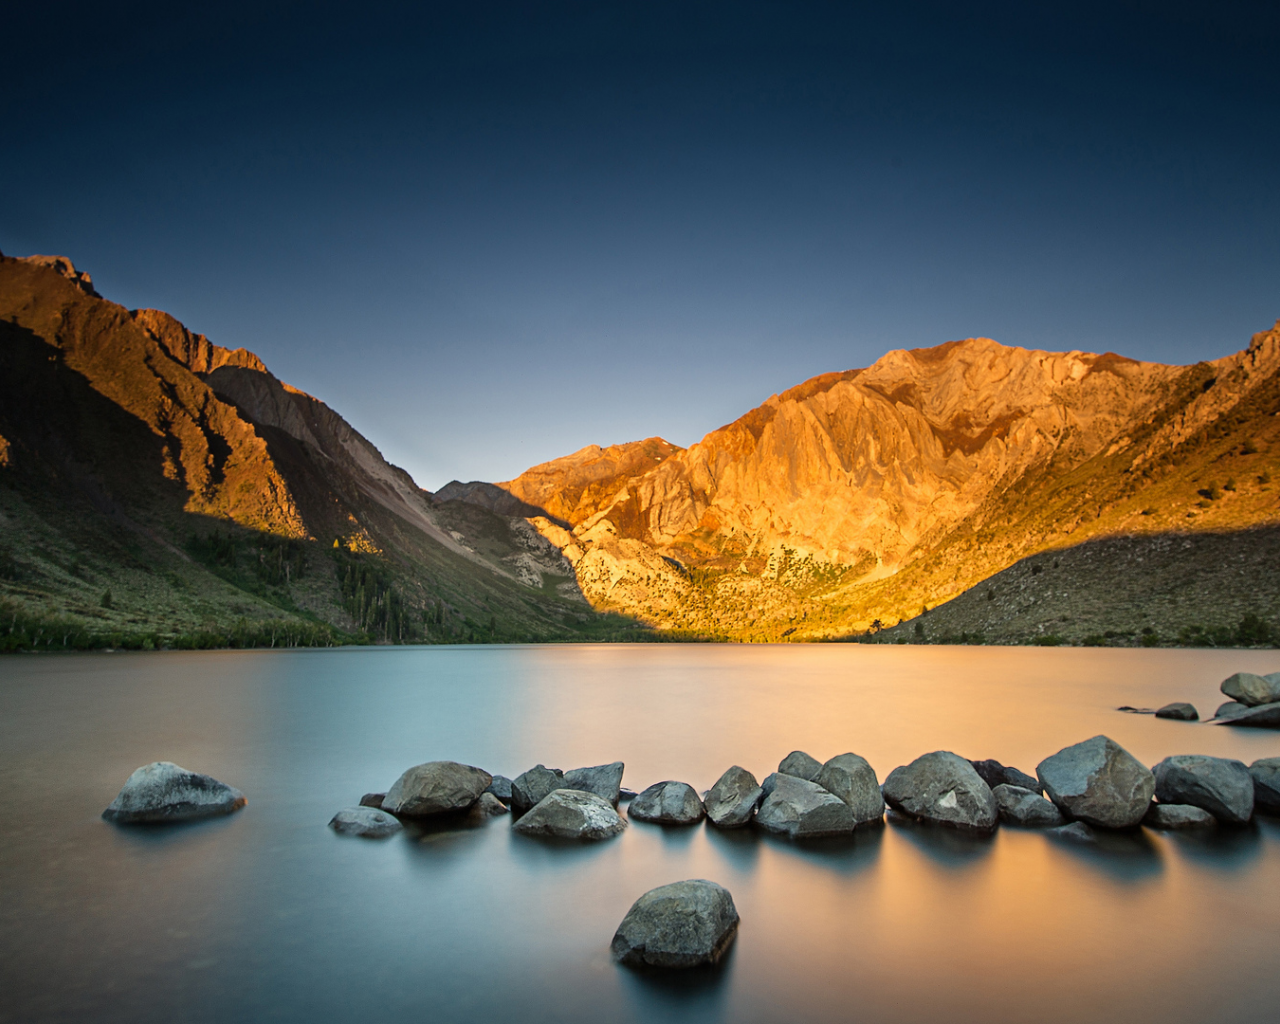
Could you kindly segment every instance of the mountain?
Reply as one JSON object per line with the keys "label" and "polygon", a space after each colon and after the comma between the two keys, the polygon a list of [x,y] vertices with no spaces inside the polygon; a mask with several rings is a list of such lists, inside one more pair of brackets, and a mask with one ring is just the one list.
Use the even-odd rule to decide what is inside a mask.
{"label": "mountain", "polygon": [[334,642],[346,639],[413,640],[574,639],[628,634],[629,623],[596,613],[585,603],[564,557],[521,517],[434,498],[321,401],[278,380],[253,352],[219,347],[160,310],[128,310],[101,297],[66,257],[0,258],[0,589],[9,647],[106,643]]}
{"label": "mountain", "polygon": [[1138,580],[1122,608],[1098,573],[1067,614],[999,617],[994,602],[964,632],[992,639],[1085,638],[1108,616],[1123,618],[1112,633],[1143,628],[1143,579],[1168,618],[1163,586],[1197,593],[1171,625],[1193,629],[1192,619],[1252,607],[1250,614],[1280,615],[1280,595],[1270,582],[1246,581],[1214,555],[1193,574],[1155,572],[1183,549],[1160,538],[1217,536],[1217,552],[1259,546],[1280,521],[1277,503],[1280,323],[1234,356],[1192,366],[1170,366],[1078,351],[1055,353],[1009,347],[981,338],[887,354],[868,368],[823,375],[791,388],[684,450],[657,438],[609,448],[587,448],[496,485],[464,485],[494,508],[513,501],[572,564],[580,589],[595,608],[621,612],[661,628],[676,628],[734,639],[833,638],[873,632],[933,609],[1033,555],[1071,549],[1096,539],[1151,538],[1147,563],[1128,563],[1123,571]]}

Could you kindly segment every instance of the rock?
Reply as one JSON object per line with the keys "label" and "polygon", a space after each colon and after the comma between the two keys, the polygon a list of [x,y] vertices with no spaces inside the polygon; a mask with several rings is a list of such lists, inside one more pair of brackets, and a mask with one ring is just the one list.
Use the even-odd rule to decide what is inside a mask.
{"label": "rock", "polygon": [[792,752],[780,762],[777,770],[779,774],[800,778],[809,781],[815,781],[822,768],[822,764],[805,752],[796,750]]}
{"label": "rock", "polygon": [[595,794],[577,790],[557,789],[552,791],[515,823],[513,828],[524,835],[589,840],[603,840],[618,834],[625,829],[626,823],[607,801]]}
{"label": "rock", "polygon": [[1254,727],[1273,728],[1280,728],[1280,702],[1276,702],[1249,707],[1245,707],[1240,711],[1232,711],[1220,718],[1219,724]]}
{"label": "rock", "polygon": [[1157,718],[1191,721],[1199,721],[1198,711],[1192,704],[1184,702],[1173,702],[1158,709],[1155,713]]}
{"label": "rock", "polygon": [[381,809],[386,793],[366,793],[360,799],[359,806]]}
{"label": "rock", "polygon": [[819,785],[843,801],[850,807],[855,825],[882,821],[885,807],[885,803],[874,770],[864,758],[852,753],[845,753],[832,758],[825,763],[814,781]]}
{"label": "rock", "polygon": [[485,791],[467,813],[467,819],[476,822],[482,822],[490,818],[508,813],[508,807],[493,793]]}
{"label": "rock", "polygon": [[706,814],[712,824],[721,828],[738,828],[749,823],[763,795],[763,791],[752,773],[736,765],[726,771],[708,792],[704,800]]}
{"label": "rock", "polygon": [[611,944],[612,955],[621,963],[631,966],[645,965],[666,968],[688,968],[718,962],[733,941],[739,924],[739,917],[729,892],[716,883],[701,878],[664,885],[649,891],[635,901],[617,930]]}
{"label": "rock", "polygon": [[1045,834],[1053,838],[1069,842],[1083,844],[1096,844],[1098,840],[1097,834],[1084,821],[1078,821],[1059,827],[1048,829]]}
{"label": "rock", "polygon": [[685,782],[665,781],[650,786],[631,802],[628,812],[629,816],[638,820],[663,824],[696,824],[704,816],[704,808],[695,790]]}
{"label": "rock", "polygon": [[633,800],[638,795],[636,791],[626,788],[621,788],[619,791],[619,802]]}
{"label": "rock", "polygon": [[624,771],[624,763],[619,761],[610,764],[570,770],[564,774],[563,787],[594,793],[607,801],[616,808],[620,797],[620,786]]}
{"label": "rock", "polygon": [[1165,758],[1155,768],[1155,795],[1162,804],[1188,804],[1205,810],[1220,820],[1237,824],[1247,823],[1253,815],[1254,785],[1249,769],[1240,761],[1199,755],[1178,755]]}
{"label": "rock", "polygon": [[781,773],[775,773],[768,778],[763,788],[767,793],[756,814],[755,823],[767,831],[794,839],[850,834],[854,831],[855,822],[849,805],[816,783]]}
{"label": "rock", "polygon": [[1154,829],[1171,830],[1211,827],[1217,823],[1214,816],[1201,808],[1186,804],[1152,803],[1141,824]]}
{"label": "rock", "polygon": [[1219,706],[1215,712],[1214,718],[1219,719],[1235,717],[1245,713],[1250,710],[1249,706],[1233,700],[1224,703]]}
{"label": "rock", "polygon": [[1229,677],[1220,684],[1220,689],[1223,694],[1241,703],[1251,706],[1280,702],[1280,673],[1275,674],[1276,678],[1245,672],[1239,672]]}
{"label": "rock", "polygon": [[451,761],[436,761],[418,765],[404,772],[388,791],[381,808],[399,817],[426,817],[463,811],[475,803],[492,781],[492,776],[481,769]]}
{"label": "rock", "polygon": [[1065,821],[1057,807],[1038,792],[1022,787],[1006,784],[999,784],[991,790],[998,807],[1000,819],[1007,823],[1024,827],[1037,828],[1055,827],[1063,825]]}
{"label": "rock", "polygon": [[1248,768],[1254,784],[1255,810],[1273,814],[1280,814],[1280,757],[1258,759]]}
{"label": "rock", "polygon": [[512,782],[511,809],[518,814],[525,813],[547,796],[551,792],[563,786],[563,772],[558,769],[549,769],[539,764],[520,775]]}
{"label": "rock", "polygon": [[330,820],[329,827],[340,834],[358,836],[369,838],[384,838],[402,830],[403,826],[395,817],[386,812],[367,805],[362,805],[357,807],[341,810]]}
{"label": "rock", "polygon": [[997,804],[991,790],[968,761],[949,751],[937,751],[919,757],[908,765],[894,769],[885,780],[882,793],[889,805],[916,818],[954,827],[986,832],[995,828],[998,820]]}
{"label": "rock", "polygon": [[101,816],[105,819],[118,824],[176,822],[229,814],[247,805],[247,800],[242,792],[206,775],[191,772],[172,763],[161,761],[142,766],[131,774],[118,794]]}
{"label": "rock", "polygon": [[512,780],[502,775],[494,775],[490,784],[485,792],[492,794],[505,805],[511,804],[512,800]]}
{"label": "rock", "polygon": [[1137,825],[1145,814],[1155,791],[1155,779],[1150,771],[1110,738],[1100,735],[1064,749],[1041,762],[1036,771],[1046,794],[1066,816],[1106,828],[1128,828]]}
{"label": "rock", "polygon": [[1128,705],[1118,706],[1116,710],[1127,713],[1136,714],[1153,714],[1155,713],[1154,709],[1146,708],[1140,708]]}
{"label": "rock", "polygon": [[1042,787],[1037,779],[1015,768],[1006,766],[995,760],[970,761],[970,763],[986,784],[994,790],[997,785],[1008,785],[1026,789],[1038,794],[1043,792]]}

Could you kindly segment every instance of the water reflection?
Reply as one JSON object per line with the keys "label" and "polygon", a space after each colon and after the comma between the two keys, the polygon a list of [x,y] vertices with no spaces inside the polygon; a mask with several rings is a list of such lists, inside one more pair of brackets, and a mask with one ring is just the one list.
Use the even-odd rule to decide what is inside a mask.
{"label": "water reflection", "polygon": [[995,841],[995,834],[986,834],[970,830],[964,830],[918,820],[890,809],[886,814],[887,823],[927,856],[938,866],[948,870],[962,870],[990,855]]}
{"label": "water reflection", "polygon": [[1164,868],[1159,848],[1148,831],[1140,828],[1113,831],[1096,828],[1092,843],[1046,835],[1046,839],[1052,842],[1067,855],[1075,857],[1081,864],[1093,870],[1104,873],[1117,882],[1134,883],[1159,875]]}

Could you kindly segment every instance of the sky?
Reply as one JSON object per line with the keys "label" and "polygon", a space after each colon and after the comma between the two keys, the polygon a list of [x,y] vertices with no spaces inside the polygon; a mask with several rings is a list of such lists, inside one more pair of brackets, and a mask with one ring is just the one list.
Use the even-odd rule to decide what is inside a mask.
{"label": "sky", "polygon": [[0,91],[0,252],[66,254],[114,302],[164,309],[220,345],[253,349],[280,378],[323,399],[429,490],[455,479],[501,480],[580,447],[658,435],[683,446],[811,375],[870,364],[886,351],[981,335],[1029,349],[1115,351],[1134,358],[1186,363],[1236,352],[1280,317],[1280,7],[1272,3],[1079,3],[567,2],[158,4],[28,4],[6,13],[5,87]]}

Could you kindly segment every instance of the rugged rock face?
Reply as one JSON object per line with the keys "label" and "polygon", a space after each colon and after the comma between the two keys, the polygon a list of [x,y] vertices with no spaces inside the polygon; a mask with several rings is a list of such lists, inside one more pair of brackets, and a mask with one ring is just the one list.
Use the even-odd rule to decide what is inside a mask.
{"label": "rugged rock face", "polygon": [[619,761],[604,765],[575,769],[565,772],[563,782],[565,788],[580,790],[594,793],[607,801],[616,808],[619,801],[621,782],[624,772],[624,763]]}
{"label": "rugged rock face", "polygon": [[618,929],[611,944],[612,953],[619,962],[632,966],[644,965],[663,968],[687,968],[718,962],[735,937],[740,919],[729,891],[715,883],[700,878],[661,886],[646,893],[633,904]]}
{"label": "rugged rock face", "polygon": [[662,824],[684,825],[695,824],[702,819],[704,812],[702,803],[693,787],[683,782],[665,781],[650,786],[636,797],[630,804],[628,810],[629,816],[638,820]]}
{"label": "rugged rock face", "polygon": [[564,773],[558,769],[548,769],[541,763],[519,775],[511,784],[511,809],[518,814],[523,814],[542,800],[551,792],[564,786]]}
{"label": "rugged rock face", "polygon": [[515,830],[523,835],[594,841],[610,838],[624,830],[627,824],[609,803],[595,794],[577,790],[555,789],[512,826]]}
{"label": "rugged rock face", "polygon": [[470,808],[492,782],[492,776],[482,769],[449,761],[436,761],[418,765],[404,772],[388,791],[382,803],[382,809],[398,816],[411,817],[426,817],[459,812]]}
{"label": "rugged rock face", "polygon": [[894,769],[885,780],[883,791],[886,802],[895,809],[925,821],[982,832],[993,831],[998,821],[998,808],[991,790],[968,761],[948,751],[938,751],[924,755],[907,765]]}
{"label": "rugged rock face", "polygon": [[778,767],[778,773],[812,781],[816,780],[824,765],[805,752],[796,750],[790,753],[781,761]]}
{"label": "rugged rock face", "polygon": [[763,791],[752,773],[736,765],[728,769],[706,794],[704,804],[708,820],[714,825],[721,828],[737,828],[749,824],[759,802],[763,797]]}
{"label": "rugged rock face", "polygon": [[134,771],[102,816],[106,820],[120,824],[176,822],[229,814],[244,807],[248,803],[243,793],[209,776],[188,771],[170,762],[153,762]]}
{"label": "rugged rock face", "polygon": [[1115,829],[1132,827],[1138,824],[1146,813],[1155,792],[1155,778],[1150,771],[1111,739],[1101,735],[1066,748],[1041,762],[1036,771],[1046,794],[1066,815],[1092,825]]}
{"label": "rugged rock face", "polygon": [[1248,768],[1241,761],[1197,755],[1178,755],[1163,759],[1155,768],[1155,795],[1162,804],[1186,804],[1203,809],[1222,821],[1237,824],[1247,823],[1252,818],[1254,802],[1254,783]]}

